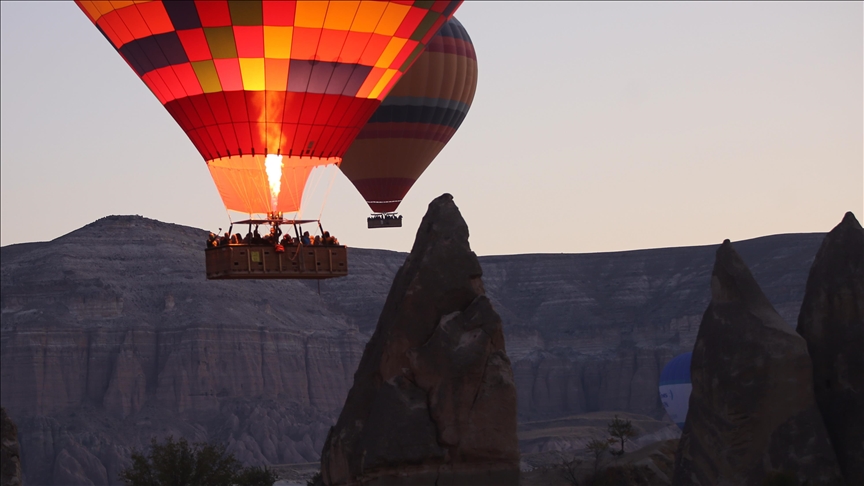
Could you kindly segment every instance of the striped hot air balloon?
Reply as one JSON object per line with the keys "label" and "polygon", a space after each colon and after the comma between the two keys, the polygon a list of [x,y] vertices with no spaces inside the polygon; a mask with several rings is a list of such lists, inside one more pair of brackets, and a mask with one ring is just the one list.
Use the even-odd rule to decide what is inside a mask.
{"label": "striped hot air balloon", "polygon": [[75,1],[176,120],[205,160],[226,208],[245,213],[277,213],[297,211],[309,172],[316,166],[337,163],[376,108],[461,2],[457,1],[224,1]]}
{"label": "striped hot air balloon", "polygon": [[473,100],[477,83],[477,63],[473,44],[465,29],[459,21],[454,18],[448,21],[429,42],[426,49],[376,110],[345,155],[340,169],[361,193],[373,212],[384,213],[395,211],[411,187],[453,136],[465,118]]}

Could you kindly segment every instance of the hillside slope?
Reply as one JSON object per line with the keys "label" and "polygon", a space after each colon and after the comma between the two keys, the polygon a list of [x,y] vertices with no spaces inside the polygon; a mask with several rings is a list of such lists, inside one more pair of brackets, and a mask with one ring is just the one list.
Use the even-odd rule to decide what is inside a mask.
{"label": "hillside slope", "polygon": [[[132,447],[142,447],[153,434],[228,441],[232,452],[247,463],[291,463],[317,461],[327,430],[339,413],[364,346],[376,322],[393,277],[406,254],[379,250],[349,249],[350,276],[320,283],[299,281],[206,281],[203,270],[204,231],[132,216],[108,216],[51,242],[3,246],[0,297],[0,401],[19,426],[25,479],[32,484],[113,484]],[[620,410],[660,418],[664,415],[657,394],[658,373],[669,358],[692,347],[701,315],[709,301],[709,278],[714,246],[590,254],[544,254],[480,257],[487,292],[504,321],[507,348],[516,376],[521,420],[549,419],[602,410]],[[735,244],[769,298],[791,325],[796,319],[808,271],[823,234],[774,235]]]}

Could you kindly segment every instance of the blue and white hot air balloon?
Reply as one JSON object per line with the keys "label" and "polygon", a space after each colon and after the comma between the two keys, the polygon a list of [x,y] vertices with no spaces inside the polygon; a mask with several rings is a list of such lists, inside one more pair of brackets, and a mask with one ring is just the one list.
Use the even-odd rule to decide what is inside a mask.
{"label": "blue and white hot air balloon", "polygon": [[670,418],[683,430],[687,414],[690,396],[692,388],[690,371],[692,352],[688,352],[675,357],[666,364],[661,373],[659,383],[660,399]]}

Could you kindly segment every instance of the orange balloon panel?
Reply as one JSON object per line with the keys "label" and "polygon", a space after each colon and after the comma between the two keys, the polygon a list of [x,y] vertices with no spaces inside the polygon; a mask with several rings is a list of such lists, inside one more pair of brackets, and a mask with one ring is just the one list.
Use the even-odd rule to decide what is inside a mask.
{"label": "orange balloon panel", "polygon": [[[266,0],[148,1],[75,1],[167,109],[211,167],[215,179],[227,166],[213,161],[271,154],[310,159],[313,166],[337,162],[382,100],[462,2],[458,1],[270,1]],[[256,213],[260,205],[239,206],[258,200],[247,191],[243,197],[217,182],[227,208]],[[272,175],[262,180],[258,175],[236,187],[248,188],[255,184],[257,193],[270,191]],[[282,203],[282,195],[277,198],[280,211],[295,204]],[[253,174],[245,169],[237,173]]]}
{"label": "orange balloon panel", "polygon": [[[245,155],[220,158],[208,161],[208,167],[222,199],[227,209],[236,211],[252,213],[292,212],[299,210],[305,184],[312,169],[320,164],[318,160],[310,157],[284,156]],[[273,166],[277,171],[278,176],[269,176],[268,172],[273,169],[267,166]],[[335,159],[328,162],[335,163]]]}
{"label": "orange balloon panel", "polygon": [[441,151],[462,123],[472,103],[477,84],[477,63],[473,45],[463,26],[454,18],[445,24],[430,41],[426,49],[380,105],[345,154],[340,168],[363,196],[374,212],[393,212],[417,179]]}

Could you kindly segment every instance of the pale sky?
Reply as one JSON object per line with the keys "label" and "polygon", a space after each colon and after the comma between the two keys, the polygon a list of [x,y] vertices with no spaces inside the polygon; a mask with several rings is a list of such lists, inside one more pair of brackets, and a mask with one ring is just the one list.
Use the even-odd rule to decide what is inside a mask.
{"label": "pale sky", "polygon": [[[468,2],[455,13],[475,43],[479,69],[478,93],[462,127],[402,202],[403,229],[366,230],[367,205],[347,179],[337,174],[323,213],[324,226],[348,246],[408,251],[429,201],[444,192],[452,193],[470,228],[472,248],[480,255],[555,252],[576,253],[711,244],[772,234],[829,231],[851,209],[861,221],[864,207],[864,14],[861,2],[660,3]],[[106,215],[131,214],[212,230],[227,228],[228,217],[203,160],[174,120],[73,2],[1,2],[2,102],[0,177],[0,245],[53,239]],[[323,196],[326,182],[315,193]]]}

